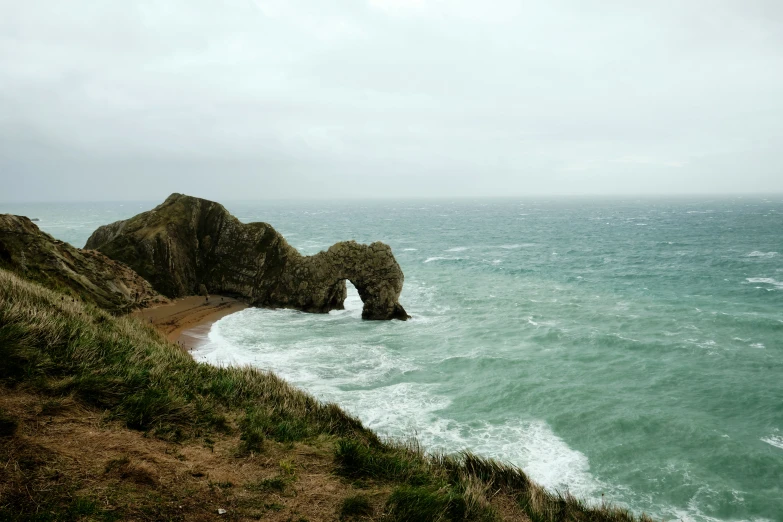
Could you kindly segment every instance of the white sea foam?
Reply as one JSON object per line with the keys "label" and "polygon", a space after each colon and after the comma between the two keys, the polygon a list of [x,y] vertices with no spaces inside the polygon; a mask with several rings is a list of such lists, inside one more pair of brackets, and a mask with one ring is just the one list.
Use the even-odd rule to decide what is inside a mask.
{"label": "white sea foam", "polygon": [[768,252],[754,251],[747,255],[747,257],[773,258],[772,257],[778,255],[778,252]]}
{"label": "white sea foam", "polygon": [[496,355],[487,355],[483,350],[479,349],[474,349],[469,352],[457,355],[446,357],[438,360],[438,364],[443,363],[448,361],[467,360],[490,359],[500,359],[504,360],[507,358],[502,356]]}
{"label": "white sea foam", "polygon": [[[347,411],[359,417],[365,425],[383,435],[403,438],[415,435],[429,451],[453,452],[467,448],[485,456],[501,459],[524,468],[528,474],[543,485],[553,489],[568,490],[582,497],[595,498],[600,484],[589,474],[589,464],[585,455],[572,449],[551,431],[546,423],[538,420],[524,421],[511,420],[499,425],[485,422],[468,424],[459,422],[439,413],[451,404],[450,399],[437,393],[437,385],[408,382],[375,388],[341,390],[343,386],[366,385],[368,380],[361,375],[384,370],[367,359],[378,357],[379,353],[365,353],[360,362],[351,363],[343,379],[323,380],[324,375],[334,370],[292,371],[277,367],[276,372],[324,400],[336,402]],[[288,363],[313,366],[325,364],[317,354],[301,354]],[[359,351],[351,350],[344,359],[360,358]],[[387,364],[393,366],[396,361],[387,359]]]}
{"label": "white sea foam", "polygon": [[777,435],[773,435],[766,437],[759,439],[766,443],[778,448],[783,449],[783,436]]}
{"label": "white sea foam", "polygon": [[567,490],[580,497],[593,499],[600,496],[598,492],[602,486],[589,472],[589,462],[585,455],[571,448],[553,432],[546,422],[538,420],[527,421],[511,420],[499,425],[485,422],[469,425],[461,425],[448,421],[442,420],[433,427],[436,432],[433,441],[436,445],[439,440],[446,442],[444,449],[453,451],[459,448],[469,448],[479,454],[513,463],[522,467],[531,477],[549,489]]}
{"label": "white sea foam", "polygon": [[719,519],[705,515],[698,507],[694,505],[693,501],[689,501],[688,506],[688,510],[675,509],[667,510],[673,517],[673,521],[680,522],[724,522],[720,519]]}
{"label": "white sea foam", "polygon": [[445,256],[436,256],[434,257],[430,257],[425,260],[424,263],[428,263],[436,261],[457,261],[465,259],[461,257]]}
{"label": "white sea foam", "polygon": [[404,248],[403,251],[416,251],[419,249],[415,248]]}
{"label": "white sea foam", "polygon": [[499,248],[509,250],[511,250],[536,246],[536,244],[534,243],[523,243],[521,244],[509,244],[499,245]]}
{"label": "white sea foam", "polygon": [[[596,498],[606,489],[590,474],[588,459],[584,454],[571,448],[542,420],[512,418],[498,422],[463,422],[452,419],[447,410],[453,401],[441,392],[437,383],[411,381],[395,382],[407,373],[421,370],[427,355],[419,353],[408,354],[366,341],[364,335],[346,343],[346,339],[333,339],[328,332],[330,321],[358,320],[362,304],[351,286],[345,310],[321,316],[286,310],[249,309],[226,317],[214,324],[209,334],[209,341],[192,353],[197,360],[219,365],[250,365],[272,371],[323,400],[335,402],[347,411],[359,417],[365,425],[383,435],[403,438],[415,435],[429,451],[453,452],[468,448],[484,456],[498,458],[524,468],[532,477],[546,487],[569,491],[581,497]],[[428,289],[413,285],[414,302],[421,298],[426,300]],[[324,331],[323,335],[288,337],[303,329]],[[373,331],[395,328],[394,323],[374,325]]]}
{"label": "white sea foam", "polygon": [[[272,371],[285,378],[308,389],[326,400],[337,400],[339,386],[370,386],[389,375],[415,370],[419,367],[403,357],[391,355],[380,347],[359,343],[340,346],[339,351],[332,346],[323,344],[314,339],[296,341],[286,346],[286,350],[280,350],[275,343],[265,342],[263,334],[252,326],[255,319],[251,316],[242,322],[237,318],[230,322],[216,322],[209,334],[209,341],[192,352],[194,359],[221,366],[253,366]],[[248,342],[248,335],[258,340]],[[232,341],[237,338],[241,341],[238,345]],[[231,333],[226,332],[223,328],[230,328]],[[278,311],[268,311],[272,314]]]}
{"label": "white sea foam", "polygon": [[766,284],[772,285],[775,289],[783,289],[783,282],[781,282],[771,278],[748,278],[746,279],[749,283]]}
{"label": "white sea foam", "polygon": [[[688,501],[685,509],[677,508],[667,505],[660,505],[656,506],[656,510],[667,520],[674,522],[724,522],[729,519],[721,518],[716,518],[705,513],[701,508],[702,506],[713,504],[714,499],[722,493],[705,485],[701,485]],[[734,504],[742,504],[745,500],[744,496],[745,492],[734,489],[730,490]],[[753,518],[733,519],[730,520],[737,522],[773,522],[772,520],[759,517],[751,517]]]}
{"label": "white sea foam", "polygon": [[628,337],[623,336],[618,333],[613,333],[612,335],[622,340],[634,342],[639,343],[643,341],[640,341],[640,340]]}
{"label": "white sea foam", "polygon": [[434,392],[436,385],[416,383],[399,383],[393,385],[370,389],[362,389],[340,392],[333,390],[319,395],[326,400],[337,402],[344,409],[350,413],[359,417],[366,426],[386,436],[403,438],[418,435],[419,440],[429,447],[430,437],[424,436],[431,432],[430,424],[437,419],[436,412],[449,406],[450,400]]}
{"label": "white sea foam", "polygon": [[460,246],[461,247],[456,247],[450,248],[445,251],[449,252],[460,252],[464,251],[468,249],[468,247],[464,247]]}

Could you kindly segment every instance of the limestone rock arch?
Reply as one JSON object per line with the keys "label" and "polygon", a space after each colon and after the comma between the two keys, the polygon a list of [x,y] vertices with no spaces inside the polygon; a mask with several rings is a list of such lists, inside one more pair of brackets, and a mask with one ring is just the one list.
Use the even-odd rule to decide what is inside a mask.
{"label": "limestone rock arch", "polygon": [[399,302],[404,280],[403,273],[389,246],[379,241],[366,246],[352,241],[341,242],[313,256],[303,256],[267,223],[243,224],[218,203],[173,193],[165,202],[154,209],[129,219],[101,227],[93,233],[84,248],[97,250],[130,266],[151,283],[156,290],[169,297],[196,295],[202,283],[211,292],[237,296],[255,306],[296,308],[303,311],[323,313],[342,308],[347,294],[344,280],[350,280],[358,290],[364,304],[363,319],[405,319],[409,317]]}
{"label": "limestone rock arch", "polygon": [[408,319],[408,315],[399,303],[399,297],[403,287],[404,275],[389,246],[380,242],[375,242],[369,245],[361,244],[354,241],[336,243],[326,251],[309,257],[302,256],[291,263],[294,272],[301,267],[303,272],[310,276],[305,282],[316,287],[324,285],[324,309],[342,308],[346,295],[345,280],[350,281],[357,290],[363,303],[362,318],[367,319]]}

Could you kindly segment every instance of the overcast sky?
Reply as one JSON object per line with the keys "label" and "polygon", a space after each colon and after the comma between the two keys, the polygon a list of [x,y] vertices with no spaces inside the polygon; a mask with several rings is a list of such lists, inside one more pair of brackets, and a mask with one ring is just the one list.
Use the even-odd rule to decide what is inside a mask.
{"label": "overcast sky", "polygon": [[521,0],[248,0],[216,1],[0,0],[0,201],[93,200],[158,200],[175,191],[216,199],[519,196],[545,194],[783,193],[783,3],[779,0],[680,0],[647,2],[563,0],[529,2]]}

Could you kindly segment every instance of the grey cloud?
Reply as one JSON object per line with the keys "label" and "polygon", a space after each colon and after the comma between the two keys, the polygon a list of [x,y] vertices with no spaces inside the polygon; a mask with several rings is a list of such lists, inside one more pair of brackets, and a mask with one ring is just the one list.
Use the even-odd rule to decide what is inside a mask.
{"label": "grey cloud", "polygon": [[4,188],[0,200],[103,199],[154,199],[174,190],[218,199],[311,197],[438,196],[783,191],[783,163],[777,151],[783,144],[783,8],[777,1],[710,1],[642,3],[557,1],[545,2],[438,0],[302,1],[142,1],[123,4],[93,0],[18,2],[0,1],[0,182]]}

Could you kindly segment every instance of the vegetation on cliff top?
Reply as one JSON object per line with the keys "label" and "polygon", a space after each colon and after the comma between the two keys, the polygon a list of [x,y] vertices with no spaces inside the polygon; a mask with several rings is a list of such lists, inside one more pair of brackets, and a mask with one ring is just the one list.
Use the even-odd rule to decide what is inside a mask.
{"label": "vegetation on cliff top", "polygon": [[622,509],[587,505],[570,496],[548,492],[528,479],[521,470],[467,453],[454,456],[427,456],[414,444],[383,441],[333,404],[324,404],[269,373],[252,368],[219,368],[197,363],[148,325],[129,317],[115,317],[87,303],[72,300],[0,269],[0,461],[6,463],[0,474],[0,520],[212,520],[219,505],[229,520],[423,520],[635,521],[640,519]]}

